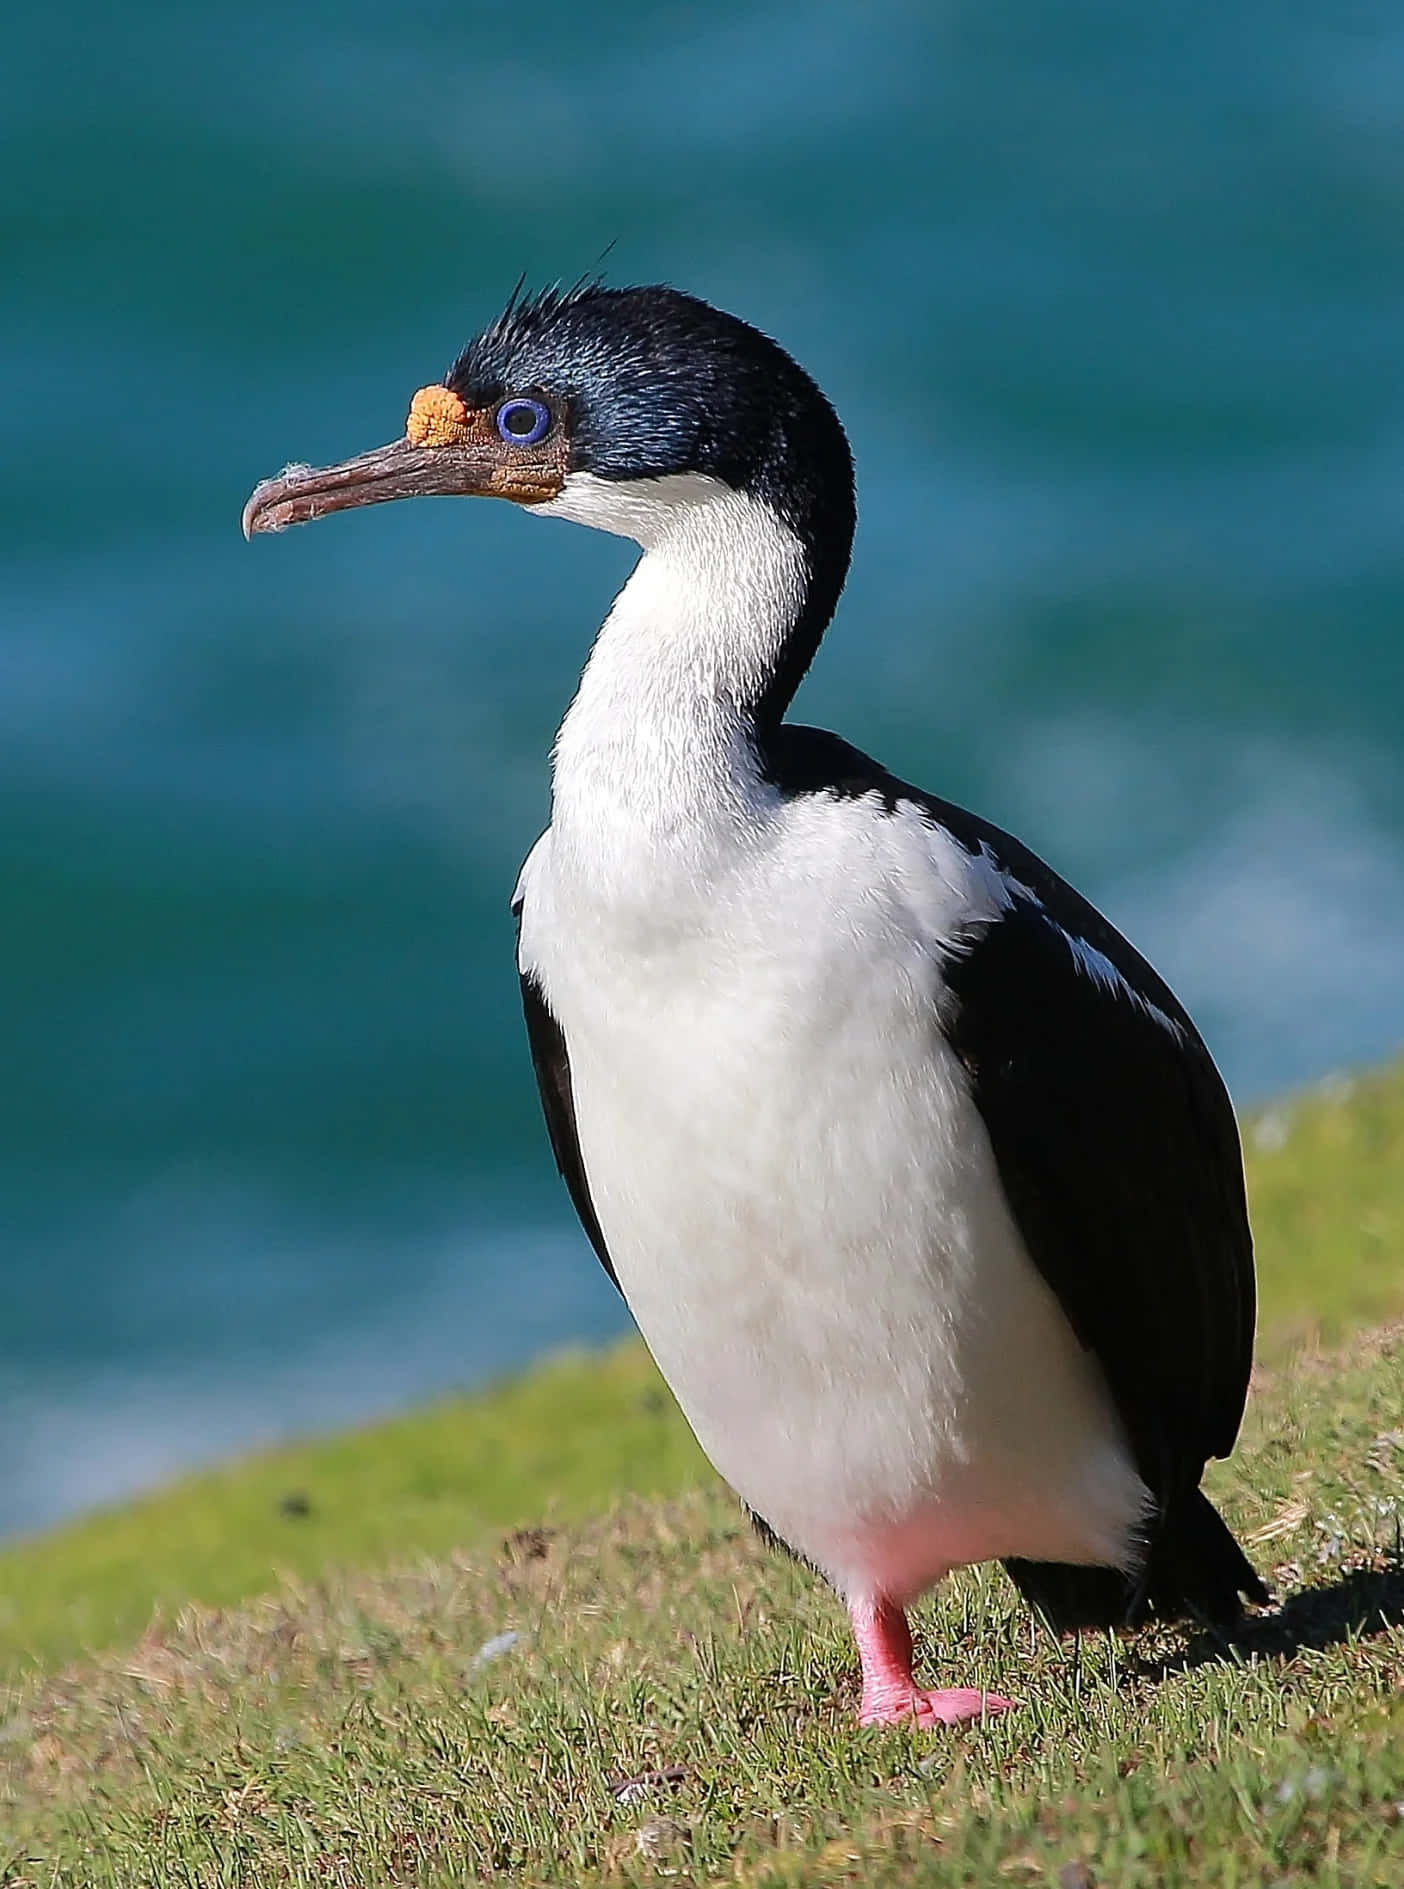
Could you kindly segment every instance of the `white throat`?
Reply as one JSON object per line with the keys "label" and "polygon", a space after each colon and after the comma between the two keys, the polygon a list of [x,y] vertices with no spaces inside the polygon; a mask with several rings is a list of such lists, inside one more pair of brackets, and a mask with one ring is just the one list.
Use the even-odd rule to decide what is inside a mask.
{"label": "white throat", "polygon": [[687,474],[637,482],[613,482],[574,472],[557,499],[532,509],[633,538],[645,551],[602,626],[556,742],[553,784],[554,838],[601,870],[622,854],[669,852],[678,866],[739,837],[736,824],[754,817],[757,799],[773,797],[761,780],[745,709],[761,696],[803,606],[807,579],[804,546],[769,506],[705,475]]}

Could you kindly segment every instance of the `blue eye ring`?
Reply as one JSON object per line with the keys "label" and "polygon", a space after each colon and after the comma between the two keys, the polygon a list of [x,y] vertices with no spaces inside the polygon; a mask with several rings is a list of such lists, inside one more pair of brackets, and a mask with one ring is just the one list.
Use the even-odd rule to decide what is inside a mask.
{"label": "blue eye ring", "polygon": [[539,399],[518,396],[505,399],[496,410],[495,421],[500,438],[509,445],[526,446],[537,444],[546,436],[552,424],[552,415],[548,406]]}

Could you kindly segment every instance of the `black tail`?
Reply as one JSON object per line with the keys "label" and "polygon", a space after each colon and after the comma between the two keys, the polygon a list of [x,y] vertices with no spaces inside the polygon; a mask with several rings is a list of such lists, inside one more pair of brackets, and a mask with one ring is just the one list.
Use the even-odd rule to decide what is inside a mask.
{"label": "black tail", "polygon": [[1198,1488],[1173,1502],[1156,1524],[1145,1566],[1138,1574],[1124,1574],[1114,1569],[1014,1560],[1003,1564],[1022,1595],[1058,1632],[1078,1628],[1135,1626],[1152,1614],[1167,1621],[1190,1615],[1228,1626],[1240,1615],[1243,1599],[1263,1605],[1270,1596],[1225,1523]]}

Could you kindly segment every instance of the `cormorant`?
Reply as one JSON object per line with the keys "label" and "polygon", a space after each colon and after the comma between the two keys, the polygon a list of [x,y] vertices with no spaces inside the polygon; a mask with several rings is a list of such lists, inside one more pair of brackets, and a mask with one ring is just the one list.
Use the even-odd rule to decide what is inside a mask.
{"label": "cormorant", "polygon": [[1009,1704],[979,1690],[918,1687],[904,1607],[954,1567],[999,1557],[1024,1595],[1058,1628],[1194,1614],[1223,1622],[1266,1591],[1199,1486],[1206,1460],[1234,1446],[1249,1378],[1256,1299],[1240,1146],[1228,1095],[1191,1018],[1156,972],[1093,907],[1026,847],[986,821],[901,781],[837,736],[785,720],[843,588],[855,523],[852,463],[842,426],[818,386],[778,345],[744,322],[672,288],[585,285],[514,298],[437,384],[415,394],[403,439],[329,469],[293,468],[256,488],[243,518],[249,536],[356,506],[420,494],[489,495],[635,539],[644,552],[599,632],[555,745],[551,823],[525,862],[514,901],[525,1021],[553,1150],[582,1223],[708,1455],[762,1525],[827,1577],[848,1605],[863,1667],[862,1721],[957,1722]]}

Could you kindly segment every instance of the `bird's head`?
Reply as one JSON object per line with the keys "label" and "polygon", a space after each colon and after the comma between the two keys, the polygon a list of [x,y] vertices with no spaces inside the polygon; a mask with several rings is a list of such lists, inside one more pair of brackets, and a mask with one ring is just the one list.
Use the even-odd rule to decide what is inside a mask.
{"label": "bird's head", "polygon": [[274,531],[355,506],[425,495],[500,497],[651,543],[666,525],[670,497],[683,499],[678,478],[711,481],[764,502],[803,541],[825,530],[846,563],[853,519],[852,465],[840,423],[819,388],[777,344],[740,320],[668,286],[612,289],[591,282],[573,289],[514,296],[503,313],[465,349],[443,380],[414,394],[402,439],[331,467],[293,467],[256,487],[244,511],[245,534]]}

